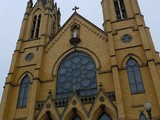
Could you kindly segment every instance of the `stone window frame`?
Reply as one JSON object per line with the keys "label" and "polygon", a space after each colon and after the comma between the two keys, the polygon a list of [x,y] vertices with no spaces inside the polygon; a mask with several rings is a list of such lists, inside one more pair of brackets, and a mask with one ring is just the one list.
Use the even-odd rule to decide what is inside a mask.
{"label": "stone window frame", "polygon": [[129,18],[127,16],[127,14],[124,2],[123,0],[114,0],[114,5],[117,18],[117,20],[125,19]]}
{"label": "stone window frame", "polygon": [[[144,86],[141,73],[139,65],[137,61],[133,58],[129,58],[126,64],[126,66],[128,78],[130,89],[131,94],[141,94],[145,92]],[[134,66],[133,64],[132,66],[131,60],[135,62]],[[132,89],[135,87],[137,89]]]}
{"label": "stone window frame", "polygon": [[29,76],[27,75],[25,76],[24,76],[21,82],[20,87],[18,99],[17,106],[17,108],[26,108],[27,106],[28,99],[29,95],[28,97],[29,93],[30,85],[30,81],[31,81]]}

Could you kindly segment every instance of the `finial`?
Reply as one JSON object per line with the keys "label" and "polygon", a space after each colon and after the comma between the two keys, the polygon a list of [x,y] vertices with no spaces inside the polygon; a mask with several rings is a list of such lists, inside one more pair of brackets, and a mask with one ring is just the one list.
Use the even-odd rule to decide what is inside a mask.
{"label": "finial", "polygon": [[75,10],[73,11],[78,12],[76,11],[80,8],[76,6],[71,10]]}
{"label": "finial", "polygon": [[49,89],[48,95],[49,97],[52,93],[51,89]]}
{"label": "finial", "polygon": [[73,87],[73,93],[76,94],[77,93],[77,89],[75,85]]}
{"label": "finial", "polygon": [[58,12],[60,15],[60,8],[58,6]]}
{"label": "finial", "polygon": [[29,0],[28,3],[28,7],[30,7],[30,9],[33,5],[33,0]]}
{"label": "finial", "polygon": [[99,86],[99,90],[102,90],[103,86],[104,85],[100,82]]}
{"label": "finial", "polygon": [[79,95],[79,92],[76,86],[74,84],[73,87],[73,94],[78,95]]}

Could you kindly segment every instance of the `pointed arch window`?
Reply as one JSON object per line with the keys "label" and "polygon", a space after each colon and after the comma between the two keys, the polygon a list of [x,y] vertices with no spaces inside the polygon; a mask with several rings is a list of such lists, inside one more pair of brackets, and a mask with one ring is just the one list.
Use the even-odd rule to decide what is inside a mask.
{"label": "pointed arch window", "polygon": [[73,120],[80,120],[82,119],[78,116],[76,116],[71,119]]}
{"label": "pointed arch window", "polygon": [[49,111],[45,111],[47,112],[38,120],[55,120],[53,118],[53,114]]}
{"label": "pointed arch window", "polygon": [[31,35],[31,39],[36,38],[38,38],[39,34],[40,25],[41,21],[41,14],[37,15],[39,16],[35,15],[34,17],[32,25]]}
{"label": "pointed arch window", "polygon": [[34,36],[36,25],[37,15],[35,15],[34,18],[32,26],[31,35],[31,39],[35,37]]}
{"label": "pointed arch window", "polygon": [[114,0],[115,12],[116,12],[117,20],[122,19],[126,19],[127,17],[125,6],[124,1],[122,0]]}
{"label": "pointed arch window", "polygon": [[108,114],[104,113],[99,117],[99,119],[97,120],[111,120],[110,116]]}
{"label": "pointed arch window", "polygon": [[29,90],[30,86],[30,80],[29,76],[25,76],[22,81],[20,87],[20,89],[19,94],[17,107],[21,108],[22,107],[27,107],[27,103]]}
{"label": "pointed arch window", "polygon": [[144,92],[144,87],[142,79],[140,70],[138,62],[134,59],[132,58],[131,58],[127,61],[127,69],[128,77],[130,88],[131,94],[145,93]]}
{"label": "pointed arch window", "polygon": [[69,55],[60,65],[58,72],[56,90],[56,95],[57,99],[67,99],[71,97],[73,93],[73,91],[75,91],[77,92],[79,96],[89,96],[87,95],[93,96],[97,94],[97,90],[96,73],[96,66],[92,58],[88,55],[82,52],[78,51]]}
{"label": "pointed arch window", "polygon": [[139,120],[147,120],[146,116],[142,113],[141,113],[139,117]]}
{"label": "pointed arch window", "polygon": [[41,19],[41,13],[38,17],[36,29],[35,37],[36,39],[39,35],[39,32]]}

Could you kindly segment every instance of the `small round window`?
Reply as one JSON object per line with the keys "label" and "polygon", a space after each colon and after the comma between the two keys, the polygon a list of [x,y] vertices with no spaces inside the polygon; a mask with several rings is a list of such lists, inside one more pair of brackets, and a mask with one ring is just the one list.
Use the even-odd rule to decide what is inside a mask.
{"label": "small round window", "polygon": [[130,43],[128,42],[132,41],[133,37],[131,35],[127,34],[123,35],[121,38],[122,42],[126,43]]}
{"label": "small round window", "polygon": [[31,61],[33,59],[34,55],[33,53],[30,53],[26,55],[25,58],[26,61]]}

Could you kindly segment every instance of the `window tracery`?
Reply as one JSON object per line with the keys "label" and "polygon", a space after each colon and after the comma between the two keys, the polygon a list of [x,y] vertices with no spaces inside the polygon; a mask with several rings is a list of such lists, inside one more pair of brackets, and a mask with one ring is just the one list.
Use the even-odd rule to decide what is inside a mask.
{"label": "window tracery", "polygon": [[122,0],[114,0],[114,4],[117,17],[118,21],[119,19],[123,19],[127,18],[126,9],[125,8],[124,1]]}
{"label": "window tracery", "polygon": [[104,113],[99,117],[99,119],[97,120],[111,120],[110,116],[108,114]]}
{"label": "window tracery", "polygon": [[140,70],[139,65],[135,59],[131,58],[130,58],[127,63],[127,69],[128,77],[130,88],[131,94],[143,93],[144,91],[144,85],[143,84]]}
{"label": "window tracery", "polygon": [[30,80],[29,76],[25,76],[22,81],[20,87],[20,89],[19,94],[17,107],[26,107],[27,105],[28,96],[30,85]]}
{"label": "window tracery", "polygon": [[141,113],[139,117],[139,120],[147,120],[146,116],[142,113]]}
{"label": "window tracery", "polygon": [[61,64],[58,71],[58,76],[56,89],[57,95],[57,99],[66,99],[72,96],[73,91],[77,91],[77,92],[79,96],[96,95],[97,93],[96,73],[96,66],[94,62],[91,57],[86,54],[82,52],[74,52],[65,59]]}
{"label": "window tracery", "polygon": [[36,38],[38,38],[39,34],[40,25],[41,21],[41,14],[37,15],[39,16],[35,15],[34,17],[32,25],[31,35],[31,39]]}
{"label": "window tracery", "polygon": [[76,116],[71,120],[80,120],[82,119],[78,116]]}

